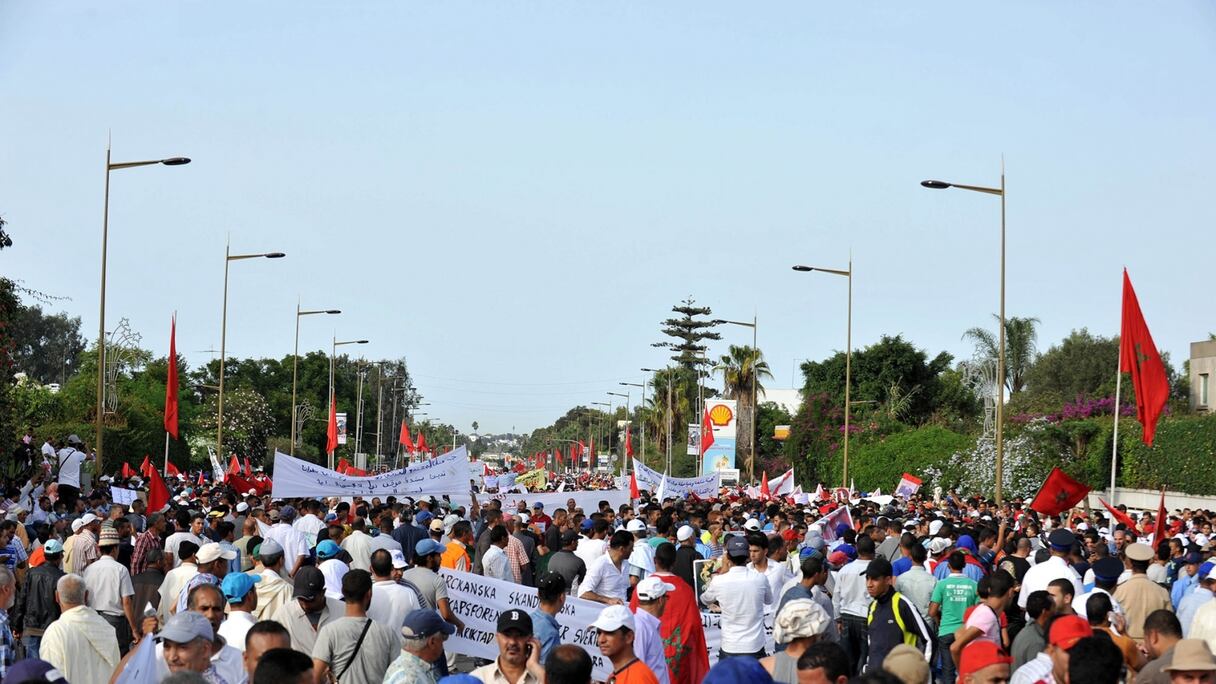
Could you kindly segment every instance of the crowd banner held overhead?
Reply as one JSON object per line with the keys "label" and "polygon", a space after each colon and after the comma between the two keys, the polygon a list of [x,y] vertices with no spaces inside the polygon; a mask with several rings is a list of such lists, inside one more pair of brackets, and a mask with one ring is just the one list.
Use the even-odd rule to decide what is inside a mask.
{"label": "crowd banner held overhead", "polygon": [[910,498],[918,492],[922,484],[922,480],[906,472],[903,473],[900,481],[896,487],[895,492],[895,496],[901,497],[906,499]]}
{"label": "crowd banner held overhead", "polygon": [[793,469],[791,468],[777,478],[774,479],[768,483],[773,497],[794,495],[795,480]]}
{"label": "crowd banner held overhead", "polygon": [[467,451],[463,445],[456,449],[440,456],[389,473],[364,477],[347,475],[279,452],[275,453],[272,497],[277,498],[344,496],[415,496],[426,494],[437,496],[468,496],[471,490],[468,478]]}
{"label": "crowd banner held overhead", "polygon": [[548,480],[547,472],[543,469],[534,469],[516,476],[514,484],[524,486],[530,489],[541,489],[547,486]]}
{"label": "crowd banner held overhead", "polygon": [[1067,475],[1058,467],[1053,467],[1036,496],[1030,504],[1030,508],[1045,515],[1058,515],[1070,509],[1083,499],[1090,491],[1089,487],[1078,482]]}
{"label": "crowd banner held overhead", "polygon": [[112,486],[110,489],[113,503],[129,506],[136,500],[139,499],[139,491]]}
{"label": "crowd banner held overhead", "polygon": [[736,467],[736,435],[737,423],[736,402],[732,400],[705,399],[705,417],[712,426],[712,440],[704,439],[707,446],[704,452],[702,474],[707,475],[722,469],[732,469]]}
{"label": "crowd banner held overhead", "polygon": [[[718,496],[721,485],[721,473],[715,473],[690,478],[666,477],[665,496],[685,498],[692,494],[702,499],[714,498]],[[646,466],[637,459],[633,459],[632,466],[635,474],[638,489],[653,492],[657,492],[663,479],[663,474]]]}
{"label": "crowd banner held overhead", "polygon": [[856,529],[852,518],[851,513],[847,505],[842,505],[836,509],[817,521],[816,524],[820,527],[822,538],[828,542],[835,541],[838,537],[835,530],[836,526],[841,523],[845,523],[850,529]]}

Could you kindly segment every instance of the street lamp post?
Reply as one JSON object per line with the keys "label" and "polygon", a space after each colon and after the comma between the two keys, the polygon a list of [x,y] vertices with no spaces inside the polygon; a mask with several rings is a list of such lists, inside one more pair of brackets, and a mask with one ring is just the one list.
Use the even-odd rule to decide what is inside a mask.
{"label": "street lamp post", "polygon": [[324,314],[329,315],[336,315],[341,313],[339,309],[316,310],[301,310],[299,300],[296,313],[295,340],[293,351],[293,373],[291,407],[291,431],[290,443],[293,453],[297,445],[296,423],[297,419],[297,384],[298,362],[298,343],[301,316]]}
{"label": "street lamp post", "polygon": [[126,162],[111,162],[111,148],[107,144],[103,212],[103,230],[101,246],[100,291],[99,316],[98,359],[95,430],[95,452],[97,459],[97,472],[102,474],[103,442],[104,391],[105,354],[105,323],[108,234],[108,218],[110,174],[114,170],[159,164],[167,166],[176,166],[188,164],[191,160],[185,157],[175,157],[153,160]]}
{"label": "street lamp post", "polygon": [[793,270],[801,272],[808,272],[817,271],[846,277],[848,281],[847,327],[846,338],[845,419],[844,424],[844,447],[842,465],[842,486],[847,487],[849,482],[848,478],[851,405],[851,333],[853,276],[852,259],[850,254],[847,270],[833,269],[800,265],[793,266]]}
{"label": "street lamp post", "polygon": [[[636,383],[620,382],[619,385],[627,386],[642,388],[640,409],[644,409],[644,403],[646,400],[646,391],[648,387],[647,381],[644,377],[644,382],[640,384]],[[645,462],[646,452],[645,443],[646,427],[644,419],[641,426],[642,430],[640,431],[641,437],[641,451],[643,464]]]}
{"label": "street lamp post", "polygon": [[236,255],[230,254],[230,245],[226,244],[223,299],[220,360],[218,384],[217,417],[217,455],[223,458],[227,456],[224,452],[222,438],[223,426],[224,390],[226,351],[226,319],[228,295],[228,284],[229,266],[232,261],[260,258],[277,259],[286,256],[283,252],[274,252]]}
{"label": "street lamp post", "polygon": [[752,323],[719,319],[713,322],[719,324],[728,324],[752,328],[753,334],[751,380],[752,390],[752,401],[750,445],[749,469],[749,482],[754,483],[754,467],[756,456],[757,415],[758,414],[757,377],[758,352],[757,339],[758,318],[754,315]]}
{"label": "street lamp post", "polygon": [[[623,394],[614,392],[607,392],[608,395],[625,398],[626,400],[625,405],[626,409],[625,420],[625,429],[628,433],[631,425],[630,414],[630,395],[627,393]],[[624,451],[624,444],[622,444],[621,471],[622,476],[628,473],[628,464],[627,462],[628,456]]]}
{"label": "street lamp post", "polygon": [[942,189],[955,188],[999,196],[1001,217],[1000,236],[1000,265],[999,340],[997,376],[998,382],[998,394],[996,404],[996,417],[995,448],[996,452],[994,498],[999,506],[1002,502],[1003,468],[1003,426],[1006,355],[1006,315],[1005,311],[1006,289],[1006,189],[1003,158],[999,188],[961,184],[934,180],[921,181],[922,186],[932,189]]}
{"label": "street lamp post", "polygon": [[[596,439],[602,443],[603,439],[602,428],[602,421],[597,421],[596,432]],[[612,408],[612,403],[611,402],[590,402],[591,405],[595,406],[608,407],[611,414]],[[591,455],[591,469],[594,470],[598,465],[598,459],[593,451]]]}
{"label": "street lamp post", "polygon": [[[327,402],[331,407],[336,401],[334,394],[334,374],[336,351],[336,347],[357,344],[367,344],[368,340],[364,339],[360,340],[337,341],[335,335],[332,339],[329,374],[329,396],[330,402]],[[334,466],[333,461],[333,455],[331,452],[328,459],[328,467],[332,470]]]}

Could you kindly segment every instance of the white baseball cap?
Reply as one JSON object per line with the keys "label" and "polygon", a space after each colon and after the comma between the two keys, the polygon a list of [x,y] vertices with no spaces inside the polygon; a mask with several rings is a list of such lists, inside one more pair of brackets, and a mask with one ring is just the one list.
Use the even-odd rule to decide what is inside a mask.
{"label": "white baseball cap", "polygon": [[239,513],[242,513],[248,510],[249,507],[247,503],[243,502],[239,502],[236,507],[236,511]]}
{"label": "white baseball cap", "polygon": [[744,523],[743,528],[744,530],[753,531],[759,531],[761,528],[760,524],[758,520],[754,518],[750,518]]}
{"label": "white baseball cap", "polygon": [[196,554],[196,561],[198,565],[209,563],[221,558],[228,560],[234,560],[237,552],[223,549],[218,543],[211,542],[201,546]]}
{"label": "white baseball cap", "polygon": [[693,528],[688,525],[682,525],[677,532],[677,541],[685,541],[693,538],[695,533]]}
{"label": "white baseball cap", "polygon": [[940,531],[944,523],[940,520],[936,519],[929,522],[928,529],[930,536],[936,536]]}
{"label": "white baseball cap", "polygon": [[402,569],[408,566],[402,550],[390,549],[389,552],[392,559],[392,564],[395,569]]}
{"label": "white baseball cap", "polygon": [[649,576],[638,583],[636,587],[635,592],[639,600],[649,601],[658,599],[666,595],[667,592],[676,590],[675,585],[663,581],[655,576]]}
{"label": "white baseball cap", "polygon": [[641,519],[634,518],[627,523],[626,530],[631,533],[643,532],[647,529],[645,524]]}
{"label": "white baseball cap", "polygon": [[595,621],[590,625],[601,631],[610,632],[625,628],[635,631],[634,615],[624,605],[613,605],[603,609]]}

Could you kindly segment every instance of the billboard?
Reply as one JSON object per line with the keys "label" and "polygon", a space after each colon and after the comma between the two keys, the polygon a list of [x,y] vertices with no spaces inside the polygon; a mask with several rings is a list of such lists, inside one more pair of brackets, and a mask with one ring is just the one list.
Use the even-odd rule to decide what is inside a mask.
{"label": "billboard", "polygon": [[335,417],[337,426],[337,442],[339,445],[343,445],[347,444],[347,414],[344,412],[335,413]]}
{"label": "billboard", "polygon": [[705,399],[705,405],[713,430],[713,443],[704,454],[702,474],[710,474],[723,469],[734,469],[736,461],[736,437],[737,415],[735,400]]}

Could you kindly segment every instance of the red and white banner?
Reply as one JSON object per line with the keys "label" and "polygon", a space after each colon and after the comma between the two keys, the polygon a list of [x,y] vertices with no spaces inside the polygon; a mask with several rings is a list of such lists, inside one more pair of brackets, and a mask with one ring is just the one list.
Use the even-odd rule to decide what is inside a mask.
{"label": "red and white banner", "polygon": [[794,491],[795,480],[792,468],[777,478],[769,482],[770,491],[773,496],[781,496],[792,495]]}
{"label": "red and white banner", "polygon": [[854,523],[848,507],[843,505],[819,520],[815,523],[820,526],[823,540],[830,542],[836,540],[838,537],[835,531],[836,526],[841,523],[847,524],[850,529],[854,529]]}

